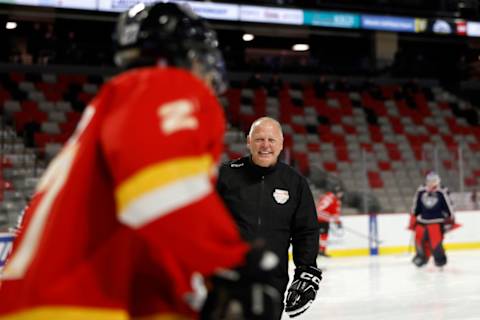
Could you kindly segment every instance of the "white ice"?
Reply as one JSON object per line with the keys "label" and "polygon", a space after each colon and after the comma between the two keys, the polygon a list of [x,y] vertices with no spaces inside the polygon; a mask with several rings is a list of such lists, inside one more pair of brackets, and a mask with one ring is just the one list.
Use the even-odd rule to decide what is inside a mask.
{"label": "white ice", "polygon": [[[403,254],[386,256],[370,257],[338,258],[321,258],[317,260],[319,265],[324,271],[324,275],[317,298],[310,309],[296,319],[301,320],[480,320],[480,250],[471,250],[467,251],[447,251],[448,263],[442,270],[434,266],[432,260],[424,268],[417,268],[411,262],[412,255]],[[281,320],[290,318],[284,314]]]}

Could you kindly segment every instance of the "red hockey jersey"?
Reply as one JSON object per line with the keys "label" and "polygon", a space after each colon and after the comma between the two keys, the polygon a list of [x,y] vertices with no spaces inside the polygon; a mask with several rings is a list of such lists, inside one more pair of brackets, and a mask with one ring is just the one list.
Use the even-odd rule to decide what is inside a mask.
{"label": "red hockey jersey", "polygon": [[241,239],[233,222],[214,190],[216,167],[223,145],[224,117],[217,100],[203,82],[185,71],[177,69],[142,68],[123,73],[106,84],[85,111],[76,131],[61,152],[51,163],[42,179],[24,220],[24,225],[5,268],[0,293],[0,319],[59,319],[63,320],[76,319],[115,320],[126,319],[178,319],[195,318],[195,313],[188,302],[193,298],[192,280],[198,275],[209,275],[221,267],[231,267],[242,262],[248,247]]}
{"label": "red hockey jersey", "polygon": [[341,202],[332,192],[328,192],[321,196],[320,196],[316,204],[317,213],[317,217],[319,222],[339,222],[341,207]]}

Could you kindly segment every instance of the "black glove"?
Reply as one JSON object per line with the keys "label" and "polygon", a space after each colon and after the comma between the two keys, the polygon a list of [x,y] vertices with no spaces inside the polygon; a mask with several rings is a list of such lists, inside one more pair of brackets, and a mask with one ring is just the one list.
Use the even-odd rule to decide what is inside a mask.
{"label": "black glove", "polygon": [[454,218],[450,216],[445,221],[443,225],[443,229],[445,233],[446,232],[453,230],[453,229],[455,225],[455,220]]}
{"label": "black glove", "polygon": [[278,267],[278,257],[272,252],[258,248],[254,248],[247,256],[247,262],[244,266],[231,270],[222,270],[212,277],[211,282],[212,287],[200,315],[200,319],[205,320],[279,320],[282,309],[281,294],[270,283],[271,275],[271,271]]}
{"label": "black glove", "polygon": [[322,276],[322,271],[316,267],[310,266],[301,266],[296,268],[294,278],[288,290],[286,302],[285,312],[291,317],[295,317],[306,311],[310,307],[316,296]]}

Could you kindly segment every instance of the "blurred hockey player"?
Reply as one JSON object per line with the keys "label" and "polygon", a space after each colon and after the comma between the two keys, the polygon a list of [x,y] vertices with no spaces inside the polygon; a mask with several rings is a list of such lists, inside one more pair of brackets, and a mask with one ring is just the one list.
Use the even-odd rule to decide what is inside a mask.
{"label": "blurred hockey player", "polygon": [[333,191],[327,192],[319,197],[316,204],[317,216],[318,221],[320,230],[319,241],[319,256],[330,257],[326,252],[330,227],[330,223],[335,223],[338,229],[342,229],[342,224],[340,219],[341,209],[341,200],[343,196],[343,191],[340,186],[335,186]]}
{"label": "blurred hockey player", "polygon": [[410,218],[409,229],[415,232],[415,244],[416,254],[412,261],[416,266],[420,267],[426,264],[432,255],[436,266],[442,267],[447,263],[447,259],[443,245],[444,232],[454,225],[455,220],[452,202],[450,198],[448,189],[442,186],[440,177],[436,172],[431,172],[426,175],[424,184],[419,187],[414,197],[412,211]]}
{"label": "blurred hockey player", "polygon": [[214,32],[188,9],[172,3],[158,3],[151,6],[139,4],[120,15],[115,38],[117,45],[115,59],[117,65],[129,69],[107,82],[86,109],[76,130],[61,152],[51,163],[40,183],[25,215],[23,225],[5,269],[0,290],[0,319],[57,320],[195,319],[206,295],[202,279],[216,273],[215,283],[222,288],[222,300],[216,303],[207,319],[271,319],[269,306],[279,302],[278,293],[265,283],[268,273],[278,261],[273,254],[246,244],[241,238],[232,219],[215,192],[216,166],[222,150],[225,118],[215,95],[225,87],[223,61]]}

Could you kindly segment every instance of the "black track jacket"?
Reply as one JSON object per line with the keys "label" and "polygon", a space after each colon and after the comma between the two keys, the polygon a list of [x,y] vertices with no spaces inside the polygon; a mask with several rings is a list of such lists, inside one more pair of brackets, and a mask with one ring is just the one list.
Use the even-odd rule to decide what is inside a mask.
{"label": "black track jacket", "polygon": [[318,252],[319,229],[314,201],[306,179],[298,172],[286,164],[279,162],[273,167],[265,168],[255,165],[249,156],[225,164],[220,168],[217,189],[234,218],[244,239],[251,241],[258,238],[264,239],[268,246],[272,250],[279,256],[280,262],[279,273],[275,276],[278,289],[283,293],[288,283],[288,249],[291,242],[292,244],[294,262],[297,267],[304,265],[316,266],[316,259]]}

